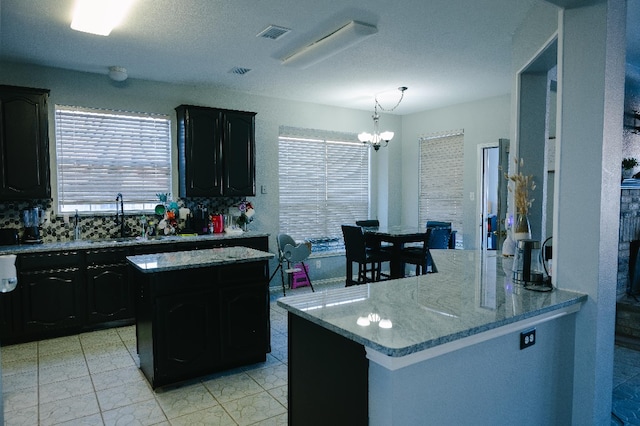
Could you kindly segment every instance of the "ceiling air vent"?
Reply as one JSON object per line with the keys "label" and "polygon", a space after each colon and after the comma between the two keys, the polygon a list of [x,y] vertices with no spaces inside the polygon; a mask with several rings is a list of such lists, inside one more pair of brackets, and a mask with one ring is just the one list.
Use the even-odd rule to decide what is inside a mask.
{"label": "ceiling air vent", "polygon": [[238,67],[234,67],[228,72],[232,74],[243,75],[251,71],[252,70],[248,68]]}
{"label": "ceiling air vent", "polygon": [[291,31],[290,29],[283,27],[271,25],[256,35],[256,37],[266,38],[267,39],[276,40],[283,36]]}

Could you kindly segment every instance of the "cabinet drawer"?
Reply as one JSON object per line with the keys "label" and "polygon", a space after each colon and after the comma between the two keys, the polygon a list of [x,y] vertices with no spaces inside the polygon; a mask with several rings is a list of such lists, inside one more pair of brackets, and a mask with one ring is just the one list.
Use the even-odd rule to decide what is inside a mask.
{"label": "cabinet drawer", "polygon": [[223,266],[219,267],[218,272],[219,282],[222,287],[228,284],[247,283],[254,283],[259,282],[263,279],[267,280],[268,273],[267,269],[268,265],[266,261],[264,262],[260,262],[244,263],[235,265]]}
{"label": "cabinet drawer", "polygon": [[111,248],[107,249],[88,250],[86,253],[86,261],[88,266],[104,264],[113,264],[126,263],[125,257],[129,254],[129,250],[126,248]]}
{"label": "cabinet drawer", "polygon": [[21,255],[19,256],[18,261],[20,271],[33,270],[56,269],[68,267],[80,267],[82,263],[82,253],[77,251],[69,251],[65,252],[56,252]]}

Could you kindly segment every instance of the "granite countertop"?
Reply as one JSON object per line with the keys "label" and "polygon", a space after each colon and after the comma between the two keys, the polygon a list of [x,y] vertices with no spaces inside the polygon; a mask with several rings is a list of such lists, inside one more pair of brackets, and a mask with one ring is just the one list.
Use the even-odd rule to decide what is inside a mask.
{"label": "granite countertop", "polygon": [[96,249],[133,246],[156,244],[183,243],[203,241],[210,241],[243,238],[249,238],[269,236],[269,233],[264,233],[252,231],[248,231],[241,234],[224,234],[226,233],[204,235],[174,236],[166,236],[146,238],[135,237],[125,238],[111,238],[99,240],[85,240],[36,244],[24,244],[0,246],[0,255],[51,252],[58,251]]}
{"label": "granite countertop", "polygon": [[146,273],[153,273],[174,270],[180,270],[211,266],[268,260],[274,257],[274,254],[245,247],[227,247],[219,248],[165,253],[131,256],[127,256],[126,259],[139,270]]}
{"label": "granite countertop", "polygon": [[278,300],[277,304],[292,313],[389,357],[401,357],[471,336],[506,325],[584,302],[588,297],[582,294],[556,289],[550,292],[539,292],[527,290],[511,282],[510,275],[503,272],[502,259],[493,252],[457,250],[432,250],[432,255],[439,272],[420,276],[373,283],[320,292],[285,297]]}

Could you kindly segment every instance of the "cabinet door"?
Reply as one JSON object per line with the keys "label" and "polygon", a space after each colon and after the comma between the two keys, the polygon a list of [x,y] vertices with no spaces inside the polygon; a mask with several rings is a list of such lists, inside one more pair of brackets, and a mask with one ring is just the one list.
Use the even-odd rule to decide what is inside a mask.
{"label": "cabinet door", "polygon": [[217,317],[212,316],[215,296],[210,292],[194,292],[160,297],[156,301],[156,306],[154,314],[154,321],[157,325],[154,332],[154,354],[155,362],[154,387],[202,374],[211,370],[211,365],[219,362],[218,335],[217,331],[218,325]]}
{"label": "cabinet door", "polygon": [[83,273],[79,268],[67,268],[69,269],[19,273],[19,282],[22,287],[22,318],[24,330],[27,334],[67,328],[82,327],[84,320],[84,292]]}
{"label": "cabinet door", "polygon": [[224,122],[225,128],[223,142],[224,178],[224,195],[231,196],[254,196],[256,192],[255,183],[255,113],[227,111],[224,115]]}
{"label": "cabinet door", "polygon": [[263,283],[257,283],[221,288],[220,293],[220,307],[222,338],[222,347],[223,359],[225,363],[233,363],[237,361],[252,359],[263,359],[269,351],[269,328],[268,307],[269,303],[267,286]]}
{"label": "cabinet door", "polygon": [[16,287],[12,292],[6,293],[0,293],[0,342],[6,343],[5,339],[10,339],[19,335],[21,331],[21,328],[19,320],[16,316],[19,312],[20,292],[20,288]]}
{"label": "cabinet door", "polygon": [[125,264],[115,264],[111,265],[89,266],[87,269],[87,323],[92,324],[134,318],[133,301],[133,294],[128,277],[128,266]]}
{"label": "cabinet door", "polygon": [[223,194],[222,173],[222,147],[221,119],[219,111],[209,108],[183,106],[177,108],[178,126],[178,139],[180,186],[180,197],[218,196]]}
{"label": "cabinet door", "polygon": [[16,199],[49,198],[51,194],[49,172],[47,90],[20,88],[9,86],[0,86],[0,199],[7,200]]}

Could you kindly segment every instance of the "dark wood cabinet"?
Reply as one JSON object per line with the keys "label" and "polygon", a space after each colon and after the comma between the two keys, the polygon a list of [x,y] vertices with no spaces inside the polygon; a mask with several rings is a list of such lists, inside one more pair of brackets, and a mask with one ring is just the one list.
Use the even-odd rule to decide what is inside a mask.
{"label": "dark wood cabinet", "polygon": [[20,312],[18,308],[20,301],[20,288],[16,287],[14,291],[7,293],[0,293],[0,337],[12,339],[21,334],[22,330],[21,322],[17,316]]}
{"label": "dark wood cabinet", "polygon": [[137,297],[136,328],[140,367],[153,388],[175,383],[231,367],[263,361],[270,350],[268,261],[252,262],[218,266],[208,266],[186,270],[162,271],[157,273],[143,272],[131,267],[139,287],[136,293]]}
{"label": "dark wood cabinet", "polygon": [[125,258],[129,251],[124,248],[90,250],[86,251],[86,260],[87,320],[87,324],[97,324],[120,320],[132,319],[135,315],[133,306],[133,293],[128,272],[128,266]]}
{"label": "dark wood cabinet", "polygon": [[65,329],[79,330],[83,326],[85,319],[85,293],[84,278],[81,266],[81,253],[73,251],[41,254],[24,255],[19,258],[18,284],[21,296],[21,318],[22,332],[27,336],[31,335],[40,336],[47,332]]}
{"label": "dark wood cabinet", "polygon": [[221,340],[222,360],[227,363],[245,359],[254,359],[261,354],[265,353],[266,346],[269,353],[270,349],[269,317],[267,317],[269,300],[265,292],[265,283],[257,283],[224,288],[220,289],[220,315],[222,335]]}
{"label": "dark wood cabinet", "polygon": [[238,196],[255,196],[255,113],[186,105],[182,105],[176,108],[177,120],[179,184],[179,197]]}
{"label": "dark wood cabinet", "polygon": [[[83,330],[134,324],[136,312],[136,283],[125,256],[232,246],[244,246],[268,252],[268,236],[253,237],[218,239],[187,239],[183,242],[162,242],[129,246],[19,254],[16,263],[18,275],[18,284],[15,290],[9,293],[0,293],[0,344],[8,344],[30,341],[73,333]],[[217,287],[211,290],[207,305],[214,306],[217,313],[221,295]],[[188,309],[179,309],[177,305],[170,309],[176,319],[180,313],[190,314]],[[176,281],[184,288],[184,277],[177,277]],[[218,359],[223,356],[219,344],[216,350]],[[185,330],[178,330],[177,339],[185,334]],[[232,299],[237,296],[223,295]],[[173,319],[168,325],[177,323]],[[170,297],[165,303],[172,302]]]}
{"label": "dark wood cabinet", "polygon": [[51,198],[49,163],[48,119],[47,103],[49,90],[37,89],[0,85],[0,200],[13,200],[47,198]]}

